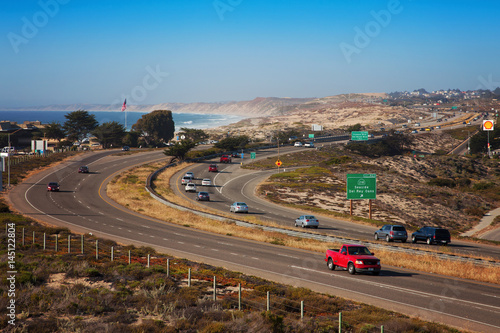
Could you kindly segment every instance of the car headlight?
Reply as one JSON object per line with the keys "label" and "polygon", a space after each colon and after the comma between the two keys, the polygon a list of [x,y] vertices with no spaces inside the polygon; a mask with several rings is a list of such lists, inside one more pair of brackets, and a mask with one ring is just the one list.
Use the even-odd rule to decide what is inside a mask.
{"label": "car headlight", "polygon": [[363,261],[361,260],[356,260],[355,263],[359,265],[362,265],[363,263]]}

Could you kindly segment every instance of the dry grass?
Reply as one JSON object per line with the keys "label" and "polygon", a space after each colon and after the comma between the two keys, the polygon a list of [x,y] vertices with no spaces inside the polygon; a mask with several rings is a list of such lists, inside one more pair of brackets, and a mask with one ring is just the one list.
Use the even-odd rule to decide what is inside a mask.
{"label": "dry grass", "polygon": [[[294,237],[275,232],[268,232],[256,229],[249,233],[248,228],[238,226],[230,221],[224,222],[201,217],[195,214],[168,207],[151,198],[144,188],[145,179],[154,170],[162,166],[158,163],[135,168],[116,177],[108,186],[108,195],[118,203],[137,212],[168,222],[183,225],[210,232],[302,249],[323,253],[326,248],[337,247],[341,245]],[[486,267],[479,265],[460,263],[441,259],[433,255],[419,255],[403,254],[380,250],[376,254],[384,264],[438,274],[498,284],[500,283],[500,268],[495,266]],[[184,164],[168,169],[162,173],[155,182],[158,192],[170,201],[184,206],[207,212],[211,212],[174,195],[169,186],[170,177],[178,171],[188,166]],[[217,212],[218,216],[224,213]]]}

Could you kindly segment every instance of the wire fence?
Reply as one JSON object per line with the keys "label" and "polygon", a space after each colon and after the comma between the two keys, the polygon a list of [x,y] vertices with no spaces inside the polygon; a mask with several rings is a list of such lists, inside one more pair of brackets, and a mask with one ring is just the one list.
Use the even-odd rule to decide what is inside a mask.
{"label": "wire fence", "polygon": [[[247,311],[270,312],[285,317],[303,320],[307,318],[322,318],[338,325],[338,331],[342,333],[342,329],[351,326],[342,319],[342,312],[336,312],[297,300],[287,298],[271,292],[248,288],[242,288],[242,284],[222,276],[217,277],[205,269],[195,270],[182,264],[198,266],[183,259],[179,259],[155,253],[153,249],[118,246],[112,241],[98,239],[93,236],[77,235],[68,232],[48,233],[16,227],[15,231],[16,249],[25,250],[50,252],[60,255],[72,254],[76,256],[82,256],[89,260],[97,263],[114,262],[128,265],[137,264],[147,267],[156,267],[160,266],[167,276],[183,283],[188,287],[199,286],[206,283],[206,291],[211,297],[214,302],[224,302],[225,306],[234,310]],[[384,326],[374,327],[366,332],[384,332]],[[6,233],[12,235],[12,228],[6,224]],[[392,332],[386,329],[385,332]],[[149,249],[153,253],[148,253]]]}

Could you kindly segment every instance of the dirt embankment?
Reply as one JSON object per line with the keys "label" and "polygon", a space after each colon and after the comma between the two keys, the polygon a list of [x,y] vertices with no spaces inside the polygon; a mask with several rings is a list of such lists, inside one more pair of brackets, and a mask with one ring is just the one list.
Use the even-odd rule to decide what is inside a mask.
{"label": "dirt embankment", "polygon": [[[429,133],[415,139],[412,149],[427,153],[414,156],[410,154],[375,158],[362,157],[343,148],[325,148],[320,151],[306,151],[286,155],[281,158],[283,165],[310,165],[313,160],[315,167],[307,167],[297,171],[275,175],[259,188],[259,193],[276,202],[303,205],[349,215],[350,204],[346,197],[346,173],[373,173],[377,175],[377,199],[373,200],[372,218],[387,223],[403,224],[412,229],[425,225],[437,225],[446,227],[456,233],[462,232],[477,224],[485,212],[499,206],[500,202],[500,187],[498,179],[500,169],[496,160],[475,159],[463,156],[431,155],[438,150],[446,150],[456,145],[457,141],[445,134],[436,135]],[[368,217],[368,203],[364,201],[355,201],[353,214],[357,216]]]}

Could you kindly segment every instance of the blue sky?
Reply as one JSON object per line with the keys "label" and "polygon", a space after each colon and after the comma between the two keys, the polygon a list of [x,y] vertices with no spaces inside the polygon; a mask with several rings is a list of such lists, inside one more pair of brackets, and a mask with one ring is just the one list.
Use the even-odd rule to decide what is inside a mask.
{"label": "blue sky", "polygon": [[500,26],[497,22],[500,5],[499,1],[353,0],[318,0],[314,1],[278,0],[164,0],[160,1],[104,0],[3,1],[0,16],[0,60],[3,65],[0,82],[0,107],[30,106],[56,104],[91,103],[106,104],[121,103],[126,96],[129,104],[153,104],[167,102],[211,102],[235,100],[250,100],[256,97],[320,97],[344,93],[367,92],[386,92],[424,88],[428,90],[455,88],[464,89],[493,89],[500,85],[500,45],[498,41]]}

